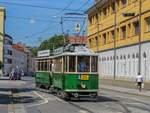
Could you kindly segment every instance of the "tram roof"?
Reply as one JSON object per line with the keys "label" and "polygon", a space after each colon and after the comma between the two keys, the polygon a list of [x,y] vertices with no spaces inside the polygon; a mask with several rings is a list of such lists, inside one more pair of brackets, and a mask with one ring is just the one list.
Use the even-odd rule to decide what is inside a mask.
{"label": "tram roof", "polygon": [[[60,48],[55,51],[55,55],[46,57],[39,57],[34,59],[47,59],[63,56],[97,56],[99,55],[84,45],[80,45],[82,44],[78,45],[70,45],[70,47],[74,47],[70,49],[72,50],[68,49],[65,50],[65,52],[63,48]],[[60,51],[61,49],[62,51],[61,53]],[[58,50],[60,52],[57,53]]]}
{"label": "tram roof", "polygon": [[60,54],[57,54],[53,57],[63,56],[67,56],[65,55],[70,56],[98,56],[98,54],[97,54],[93,51],[87,47],[83,44],[81,45],[82,44],[78,44],[74,45],[70,45],[70,47],[71,49],[65,51]]}

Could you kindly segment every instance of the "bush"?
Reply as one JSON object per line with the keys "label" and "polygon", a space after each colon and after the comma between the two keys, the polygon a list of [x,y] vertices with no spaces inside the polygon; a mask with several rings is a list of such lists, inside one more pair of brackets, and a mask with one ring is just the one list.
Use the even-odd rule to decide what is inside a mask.
{"label": "bush", "polygon": [[1,61],[0,62],[0,69],[2,69],[3,65]]}

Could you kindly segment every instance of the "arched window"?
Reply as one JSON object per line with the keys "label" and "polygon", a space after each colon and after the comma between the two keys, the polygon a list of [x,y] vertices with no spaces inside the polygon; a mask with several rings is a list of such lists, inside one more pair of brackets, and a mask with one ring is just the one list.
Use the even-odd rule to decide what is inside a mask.
{"label": "arched window", "polygon": [[130,54],[128,54],[128,60],[130,58]]}
{"label": "arched window", "polygon": [[147,57],[146,52],[143,53],[143,54],[144,59],[145,58]]}
{"label": "arched window", "polygon": [[112,61],[112,57],[111,55],[111,59]]}
{"label": "arched window", "polygon": [[122,55],[121,54],[120,59],[122,59]]}
{"label": "arched window", "polygon": [[126,56],[124,54],[124,59],[126,59]]}
{"label": "arched window", "polygon": [[118,55],[117,57],[117,61],[119,59]]}
{"label": "arched window", "polygon": [[112,60],[112,56],[111,55],[110,60]]}
{"label": "arched window", "polygon": [[133,60],[135,58],[135,54],[133,54],[132,56]]}
{"label": "arched window", "polygon": [[107,61],[109,61],[109,57],[107,57]]}
{"label": "arched window", "polygon": [[113,57],[113,61],[115,59],[114,55]]}

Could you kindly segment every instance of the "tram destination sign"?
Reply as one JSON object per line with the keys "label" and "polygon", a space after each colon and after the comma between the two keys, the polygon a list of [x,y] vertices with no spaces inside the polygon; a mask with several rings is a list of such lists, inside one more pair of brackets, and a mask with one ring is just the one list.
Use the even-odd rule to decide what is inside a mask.
{"label": "tram destination sign", "polygon": [[38,51],[38,57],[43,57],[50,56],[50,50],[45,50],[41,51]]}

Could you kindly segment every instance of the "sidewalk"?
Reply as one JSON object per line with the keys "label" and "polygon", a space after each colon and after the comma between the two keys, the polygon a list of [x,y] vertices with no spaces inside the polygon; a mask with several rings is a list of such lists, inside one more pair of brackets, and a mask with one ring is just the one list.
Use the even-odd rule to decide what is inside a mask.
{"label": "sidewalk", "polygon": [[100,89],[109,90],[110,90],[122,93],[131,94],[141,96],[150,97],[150,90],[144,90],[143,88],[142,92],[139,92],[138,89],[132,89],[121,87],[110,85],[105,85],[101,84],[100,87]]}

